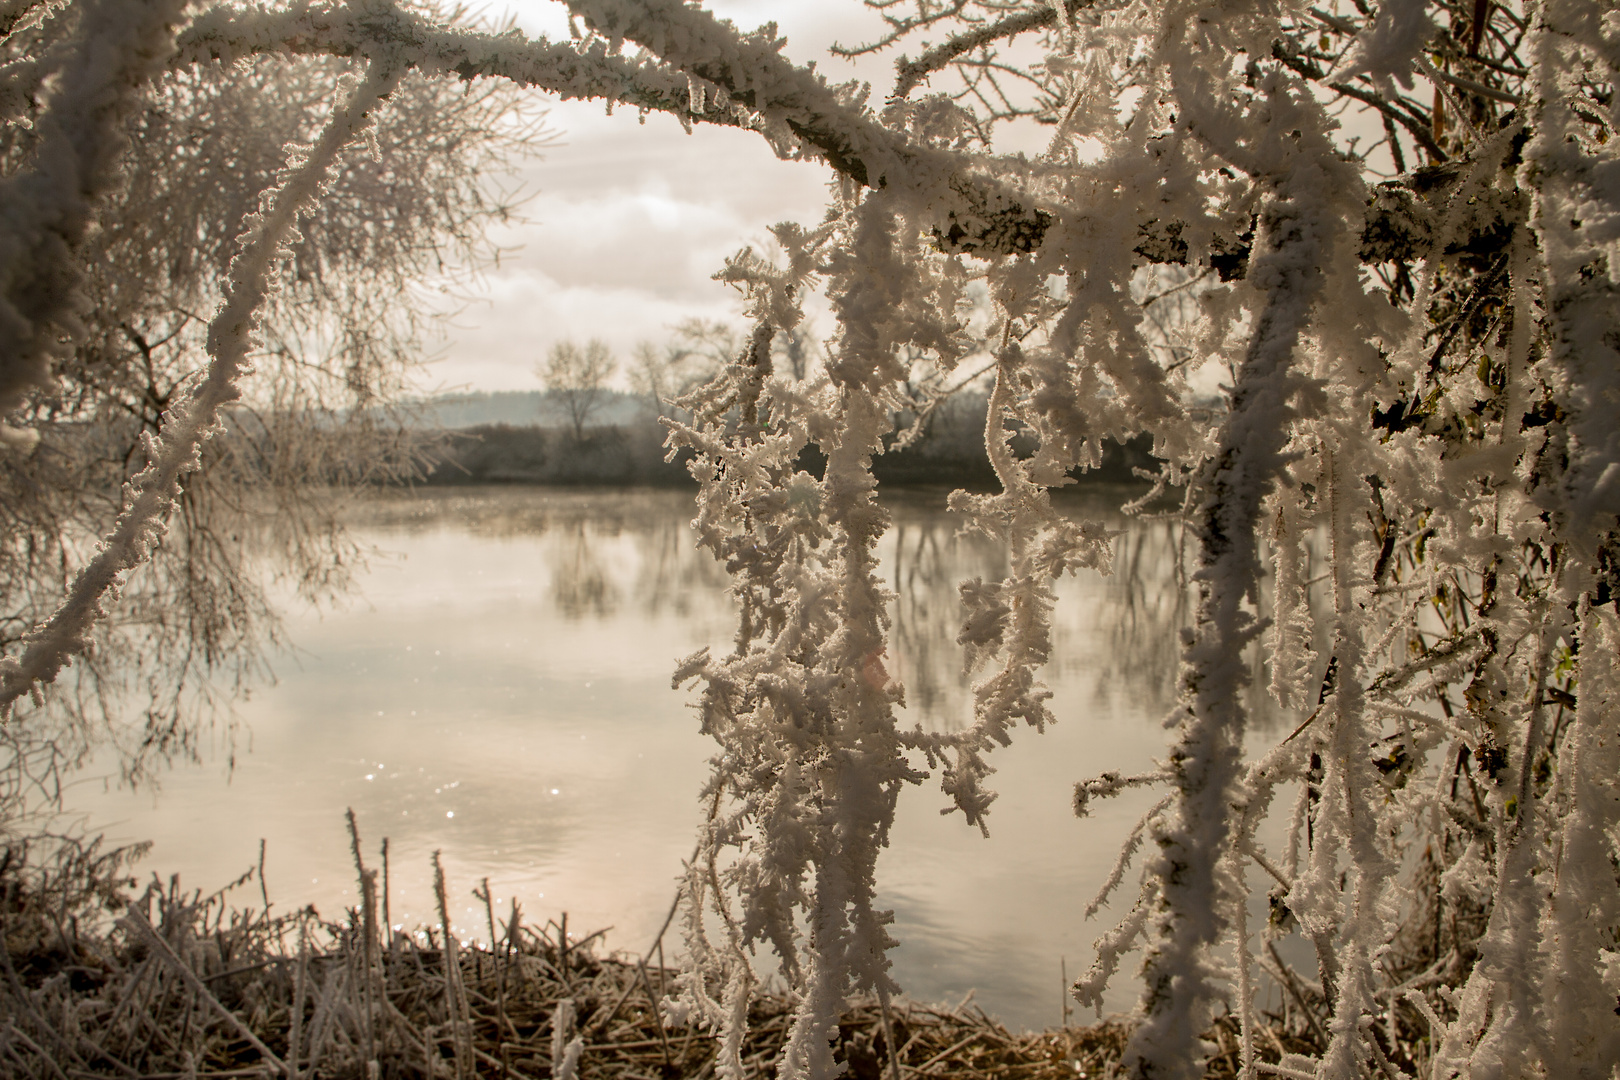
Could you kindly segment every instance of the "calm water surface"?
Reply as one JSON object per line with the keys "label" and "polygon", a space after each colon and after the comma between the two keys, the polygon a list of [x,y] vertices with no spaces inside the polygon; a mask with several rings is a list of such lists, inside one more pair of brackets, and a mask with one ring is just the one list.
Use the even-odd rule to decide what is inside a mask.
{"label": "calm water surface", "polygon": [[[487,938],[482,908],[469,893],[486,876],[503,906],[516,895],[531,920],[568,916],[570,930],[610,927],[607,946],[644,951],[662,923],[701,814],[696,798],[715,744],[699,735],[689,692],[670,689],[675,661],[703,646],[728,647],[734,626],[723,571],[693,544],[689,493],[501,489],[391,496],[368,506],[355,527],[378,551],[357,599],[333,611],[292,610],[287,629],[298,650],[277,660],[278,683],[256,691],[240,710],[249,738],[231,773],[221,761],[168,775],[157,792],[94,792],[76,801],[116,838],[156,841],[146,867],[210,891],[254,865],[264,838],[269,896],[282,911],[311,902],[331,918],[356,901],[343,810],[353,806],[368,850],[389,837],[392,920],[407,926],[432,922],[429,855],[442,848],[461,934]],[[880,863],[880,901],[896,911],[895,977],[917,999],[955,1003],[967,994],[1009,1025],[1042,1028],[1060,1021],[1062,963],[1073,978],[1090,964],[1090,942],[1119,916],[1118,906],[1087,924],[1081,912],[1108,873],[1122,838],[1154,798],[1139,790],[1073,818],[1072,784],[1104,770],[1146,771],[1165,746],[1160,722],[1173,705],[1176,630],[1188,618],[1187,593],[1175,577],[1179,535],[1169,523],[1121,520],[1118,492],[1100,492],[1065,503],[1074,515],[1104,518],[1120,528],[1114,577],[1087,574],[1061,581],[1049,682],[1059,723],[1042,735],[1029,728],[997,754],[989,839],[951,814],[936,786],[903,793],[891,847]],[[957,581],[1004,574],[1005,560],[992,543],[957,538],[941,492],[903,494],[883,549],[885,572],[898,595],[890,654],[907,691],[906,724],[959,728],[971,715],[971,687],[959,672]],[[1122,977],[1109,1006],[1127,1009],[1135,991]]]}

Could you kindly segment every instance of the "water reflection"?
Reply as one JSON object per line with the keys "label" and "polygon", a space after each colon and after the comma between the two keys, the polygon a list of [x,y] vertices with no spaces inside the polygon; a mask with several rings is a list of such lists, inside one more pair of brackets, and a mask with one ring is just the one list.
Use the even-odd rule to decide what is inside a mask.
{"label": "water reflection", "polygon": [[[1178,631],[1193,621],[1193,595],[1184,573],[1177,575],[1176,567],[1186,568],[1185,527],[1179,522],[1149,518],[1122,532],[1116,542],[1114,572],[1098,620],[1106,635],[1099,657],[1102,667],[1101,684],[1129,688],[1147,711],[1167,714],[1176,701],[1180,642]],[[1081,663],[1079,656],[1066,655],[1055,658],[1060,666]]]}
{"label": "water reflection", "polygon": [[551,596],[560,614],[571,620],[578,620],[588,615],[604,618],[612,614],[619,600],[619,589],[610,579],[599,555],[601,545],[594,529],[582,520],[563,525],[548,551],[548,567],[551,577]]}
{"label": "water reflection", "polygon": [[692,514],[690,493],[681,491],[511,488],[470,493],[431,488],[407,498],[382,498],[361,508],[353,521],[386,551],[393,545],[392,538],[417,537],[447,529],[462,531],[472,537],[541,543],[555,606],[566,618],[609,617],[627,593],[636,610],[651,618],[716,614],[716,599],[724,596],[729,581],[719,564],[695,547],[689,524]]}
{"label": "water reflection", "polygon": [[1006,574],[1007,562],[1004,548],[981,535],[953,537],[954,522],[937,508],[915,499],[897,508],[894,525],[882,556],[891,569],[891,584],[896,596],[892,613],[890,653],[898,658],[894,674],[905,685],[908,709],[930,730],[958,730],[971,717],[972,695],[968,680],[962,675],[962,649],[955,643],[960,621],[959,582],[977,577],[993,580]]}
{"label": "water reflection", "polygon": [[[641,950],[661,922],[699,819],[697,794],[714,750],[669,679],[676,660],[704,646],[727,648],[734,614],[722,568],[693,546],[688,493],[512,490],[394,495],[369,504],[354,525],[380,551],[363,583],[365,601],[331,614],[294,613],[287,626],[302,652],[282,658],[279,684],[255,695],[242,709],[254,745],[229,778],[222,768],[175,774],[157,795],[99,792],[82,807],[123,837],[156,840],[151,866],[209,890],[256,861],[259,836],[267,837],[270,893],[283,907],[313,902],[329,915],[354,902],[342,810],[353,805],[369,844],[390,836],[395,921],[429,918],[429,853],[442,847],[453,886],[466,902],[464,933],[476,937],[481,916],[465,892],[487,875],[499,897],[517,896],[534,918],[569,911],[572,926],[614,926],[609,944]],[[1058,722],[1045,736],[1025,731],[996,755],[990,839],[937,811],[947,800],[927,785],[903,793],[892,844],[880,862],[880,903],[896,909],[895,976],[922,1000],[956,1000],[975,987],[982,1005],[1013,1025],[1048,1026],[1060,1018],[1059,962],[1080,973],[1111,913],[1088,925],[1078,914],[1106,875],[1121,839],[1154,796],[1133,791],[1077,821],[1069,810],[1073,781],[1107,769],[1143,771],[1164,748],[1159,722],[1174,704],[1177,632],[1191,614],[1191,593],[1176,569],[1183,542],[1172,522],[1122,520],[1117,492],[1090,493],[1064,501],[1065,512],[1104,520],[1121,531],[1114,577],[1087,574],[1060,582],[1048,681]],[[953,728],[971,719],[972,695],[956,641],[961,579],[1003,575],[1006,556],[989,540],[958,536],[941,491],[893,499],[894,524],[880,552],[895,597],[890,655],[908,694],[903,722]],[[1128,1008],[1135,992],[1123,981],[1109,1007]]]}
{"label": "water reflection", "polygon": [[[1052,658],[1043,675],[1049,685],[1087,683],[1097,695],[1092,707],[1109,708],[1115,694],[1127,693],[1137,710],[1161,717],[1175,705],[1180,628],[1191,623],[1195,595],[1185,573],[1187,550],[1182,524],[1170,520],[1125,518],[1117,509],[1128,493],[1096,489],[1058,499],[1058,508],[1070,516],[1102,521],[1118,533],[1113,574],[1106,578],[1088,572],[1056,583],[1059,602],[1054,617]],[[977,577],[996,581],[1008,572],[1005,548],[979,535],[956,536],[957,520],[943,510],[943,497],[914,494],[896,504],[893,529],[881,550],[894,593],[891,653],[897,654],[910,712],[929,729],[957,730],[972,717],[972,682],[962,674],[962,651],[955,638],[960,626],[959,582]]]}

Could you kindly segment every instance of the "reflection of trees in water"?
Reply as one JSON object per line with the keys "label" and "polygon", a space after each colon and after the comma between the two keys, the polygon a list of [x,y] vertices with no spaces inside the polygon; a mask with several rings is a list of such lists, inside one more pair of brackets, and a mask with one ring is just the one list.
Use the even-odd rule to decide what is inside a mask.
{"label": "reflection of trees in water", "polygon": [[[363,539],[386,551],[390,537],[435,532],[537,542],[550,579],[549,594],[535,597],[569,620],[633,617],[680,620],[700,638],[712,629],[718,644],[729,636],[729,581],[712,557],[695,547],[689,525],[695,509],[690,491],[509,488],[384,494],[348,515]],[[199,546],[187,560],[155,564],[131,584],[122,619],[103,627],[108,645],[80,662],[53,692],[62,709],[54,727],[42,716],[0,732],[0,806],[17,804],[24,788],[37,795],[63,782],[62,767],[84,759],[110,736],[66,719],[107,711],[115,688],[118,699],[111,711],[145,720],[119,731],[121,761],[140,764],[199,754],[197,715],[221,715],[220,744],[230,746],[229,698],[266,674],[258,665],[279,634],[270,603],[258,593],[214,592],[237,636],[211,634],[193,624],[196,606],[141,602],[143,597],[186,595],[188,572],[221,546]],[[1129,702],[1133,713],[1163,714],[1175,704],[1179,630],[1191,619],[1192,585],[1174,574],[1181,549],[1178,524],[1162,520],[1124,521],[1112,577],[1085,576],[1060,582],[1049,683],[1095,686],[1098,703]],[[933,496],[892,495],[894,526],[882,548],[885,578],[894,590],[889,668],[906,687],[906,720],[935,730],[959,728],[972,717],[972,680],[962,673],[959,584],[976,576],[995,581],[1006,573],[1006,553],[985,538],[956,536],[959,523]],[[1250,699],[1256,728],[1298,721],[1280,715],[1268,696],[1263,649],[1256,646]],[[308,538],[258,537],[234,522],[231,534],[248,558],[271,563]],[[210,680],[175,674],[223,657],[236,663]],[[294,581],[303,593],[341,591],[342,581]],[[1106,512],[1102,504],[1075,508],[1082,517]],[[258,650],[243,647],[249,629],[263,643]],[[352,552],[338,566],[361,565]]]}
{"label": "reflection of trees in water", "polygon": [[[226,547],[200,544],[171,565],[160,560],[132,582],[119,619],[104,626],[105,646],[79,662],[52,693],[58,704],[53,725],[44,714],[0,732],[0,807],[18,804],[25,789],[37,797],[65,782],[64,770],[116,737],[119,759],[134,776],[171,757],[198,757],[200,736],[212,731],[230,749],[230,697],[266,677],[262,659],[281,639],[269,599],[257,592],[214,589],[215,606],[231,616],[199,627],[195,619],[216,609],[159,602],[160,597],[183,596],[210,554]],[[390,537],[435,532],[537,542],[550,579],[549,595],[535,597],[569,620],[633,617],[680,620],[701,637],[712,626],[718,644],[729,636],[729,582],[718,562],[695,546],[689,524],[695,509],[690,491],[509,488],[384,494],[346,515],[362,539],[386,551]],[[1094,686],[1099,704],[1129,701],[1132,713],[1163,714],[1175,704],[1180,629],[1190,621],[1194,586],[1174,573],[1182,551],[1178,524],[1164,520],[1121,520],[1109,515],[1119,528],[1113,577],[1085,576],[1060,582],[1049,683]],[[906,720],[934,730],[959,728],[972,717],[972,680],[962,673],[959,584],[976,576],[993,582],[1006,574],[1006,553],[989,539],[955,535],[960,523],[935,498],[900,492],[892,497],[894,526],[881,549],[885,578],[894,590],[889,669],[906,686]],[[275,579],[288,551],[338,536],[334,520],[330,537],[261,536],[232,521],[230,534],[243,558],[264,564],[231,580]],[[1257,729],[1298,721],[1281,715],[1267,693],[1263,646],[1256,646],[1250,703]],[[116,732],[92,731],[79,717],[110,712],[143,719]],[[292,581],[305,594],[341,592],[344,581]],[[1081,517],[1107,512],[1101,503],[1074,508]],[[219,729],[196,723],[198,715],[220,717]],[[364,565],[352,549],[337,566]],[[189,674],[213,664],[213,679]],[[216,622],[233,633],[210,633]],[[284,521],[270,518],[271,534]]]}
{"label": "reflection of trees in water", "polygon": [[[1175,572],[1181,550],[1177,525],[1160,519],[1127,521],[1117,543],[1114,575],[1105,579],[1089,572],[1059,583],[1054,622],[1053,657],[1047,669],[1048,682],[1092,679],[1103,702],[1127,695],[1136,711],[1168,710],[1175,700],[1179,650],[1178,630],[1191,619],[1191,591]],[[911,510],[896,514],[893,547],[885,551],[895,596],[892,633],[896,672],[905,684],[908,711],[929,729],[957,729],[972,718],[972,679],[962,671],[962,651],[956,640],[961,620],[959,584],[975,577],[996,581],[1007,573],[1005,550],[988,539],[954,535],[959,523],[948,513]],[[1075,509],[1079,516],[1095,516],[1098,506]]]}
{"label": "reflection of trees in water", "polygon": [[716,606],[714,598],[722,598],[725,611],[730,614],[729,579],[722,567],[710,554],[697,548],[689,524],[695,510],[689,499],[673,513],[647,514],[640,521],[636,539],[640,556],[633,591],[637,603],[645,615],[654,619],[667,613],[681,620],[707,614]]}
{"label": "reflection of trees in water", "polygon": [[448,527],[497,538],[542,539],[552,581],[551,599],[567,618],[607,617],[615,613],[627,597],[645,617],[696,618],[719,606],[729,615],[728,578],[712,557],[695,546],[689,524],[696,511],[690,490],[535,489],[514,487],[469,493],[428,489],[409,499],[384,498],[367,510],[366,524],[414,534]]}
{"label": "reflection of trees in water", "polygon": [[612,615],[617,608],[620,592],[616,583],[611,580],[600,556],[603,540],[613,536],[613,530],[591,525],[582,520],[571,520],[554,529],[545,546],[547,567],[550,572],[551,594],[556,608],[566,619],[575,620],[588,616],[602,618]]}
{"label": "reflection of trees in water", "polygon": [[[691,492],[509,489],[472,495],[428,492],[426,498],[384,501],[378,508],[392,526],[424,527],[449,521],[483,535],[546,535],[557,609],[568,618],[602,617],[627,598],[643,616],[695,620],[729,612],[728,581],[716,561],[695,547],[688,524],[694,513]],[[1122,518],[1114,508],[1125,496],[1106,497],[1080,495],[1068,509],[1077,517],[1101,517],[1119,530],[1112,576],[1084,575],[1059,582],[1048,683],[1093,686],[1096,707],[1107,710],[1125,703],[1133,715],[1164,716],[1176,704],[1181,628],[1190,625],[1197,590],[1182,524],[1169,518]],[[889,667],[906,688],[906,718],[932,730],[959,728],[972,717],[972,680],[962,673],[959,584],[975,577],[998,581],[1007,571],[1005,552],[985,538],[955,535],[960,523],[943,508],[943,497],[900,492],[890,496],[894,525],[880,550],[885,578],[894,590]],[[1250,720],[1256,731],[1268,731],[1300,719],[1278,708],[1268,692],[1265,635],[1251,646]],[[629,539],[635,553],[614,561],[604,551],[611,539]],[[1271,610],[1270,581],[1262,581],[1261,615]]]}
{"label": "reflection of trees in water", "polygon": [[958,523],[943,511],[931,512],[912,510],[896,513],[892,547],[884,555],[891,564],[889,577],[896,595],[892,608],[891,648],[895,676],[905,685],[907,712],[929,730],[959,730],[972,716],[971,680],[962,672],[962,651],[956,640],[961,620],[959,582],[976,576],[994,580],[1006,574],[1006,551],[984,538],[954,536]]}
{"label": "reflection of trees in water", "polygon": [[1094,594],[1095,611],[1090,617],[1093,641],[1066,648],[1060,633],[1053,661],[1063,672],[1087,665],[1096,672],[1096,695],[1103,700],[1129,693],[1137,709],[1150,714],[1166,713],[1176,703],[1180,648],[1179,631],[1192,622],[1194,591],[1185,574],[1177,573],[1185,557],[1181,523],[1168,519],[1136,519],[1116,539],[1113,573]]}
{"label": "reflection of trees in water", "polygon": [[[1181,522],[1169,518],[1131,520],[1116,542],[1114,572],[1097,594],[1096,613],[1088,617],[1095,639],[1091,647],[1066,643],[1064,602],[1059,603],[1053,669],[1067,673],[1089,665],[1097,670],[1096,695],[1104,701],[1128,693],[1139,711],[1166,715],[1177,704],[1181,629],[1192,625],[1197,594],[1190,557],[1193,550]],[[1258,733],[1297,723],[1300,717],[1278,705],[1269,691],[1268,636],[1261,634],[1249,647],[1250,684],[1244,696],[1251,725]],[[1262,578],[1258,614],[1264,620],[1272,610],[1272,582],[1269,575]],[[1322,560],[1308,539],[1302,546],[1309,554],[1306,578],[1313,576]],[[1316,644],[1322,657],[1324,641]]]}
{"label": "reflection of trees in water", "polygon": [[[1074,507],[1078,517],[1102,514],[1121,530],[1116,543],[1113,574],[1104,578],[1087,572],[1060,582],[1053,620],[1053,654],[1045,675],[1049,683],[1091,684],[1099,708],[1127,704],[1132,714],[1165,715],[1177,704],[1181,629],[1192,624],[1197,584],[1191,580],[1190,551],[1180,522],[1164,518],[1122,519],[1099,504]],[[896,512],[891,546],[883,550],[888,579],[897,595],[892,607],[892,667],[906,687],[907,713],[931,730],[960,728],[973,715],[972,680],[962,672],[962,651],[956,640],[961,618],[958,585],[967,579],[999,580],[1007,571],[1005,553],[989,540],[954,535],[959,523],[944,511],[904,507]],[[1300,719],[1280,709],[1266,690],[1270,679],[1263,637],[1250,648],[1251,683],[1247,699],[1255,729],[1269,730]],[[1262,618],[1270,611],[1269,580],[1260,596]]]}

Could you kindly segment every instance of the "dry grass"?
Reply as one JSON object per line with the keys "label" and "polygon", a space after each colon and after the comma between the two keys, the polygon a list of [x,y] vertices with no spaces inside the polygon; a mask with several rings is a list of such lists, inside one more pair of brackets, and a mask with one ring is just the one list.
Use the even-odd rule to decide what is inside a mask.
{"label": "dry grass", "polygon": [[[574,1013],[561,1035],[582,1038],[581,1079],[668,1080],[713,1075],[715,1040],[692,1027],[669,1029],[660,1023],[655,1005],[675,972],[622,955],[597,956],[597,936],[571,942],[559,924],[530,925],[519,908],[496,913],[481,889],[493,947],[463,945],[432,930],[413,935],[389,933],[376,901],[377,872],[361,865],[355,845],[363,902],[340,923],[322,921],[310,910],[280,916],[230,900],[253,891],[255,871],[210,897],[155,882],[134,902],[119,900],[121,860],[94,852],[76,863],[77,893],[50,897],[41,886],[61,889],[66,871],[49,880],[0,865],[0,1075],[57,1080],[100,1077],[159,1080],[253,1077],[549,1080],[561,1070],[553,1020]],[[942,1008],[896,1002],[889,1017],[901,1076],[1063,1080],[1111,1076],[1128,1032],[1120,1023],[1015,1035],[971,1005]],[[875,1002],[855,1002],[840,1021],[838,1055],[856,1080],[878,1080],[891,1070],[882,1012]],[[790,1021],[791,1003],[779,994],[755,1002],[743,1059],[749,1077],[773,1074]],[[1258,1057],[1275,1063],[1284,1051],[1313,1052],[1310,1021],[1300,1009],[1278,1018],[1257,1039]],[[1237,1023],[1226,1017],[1209,1036],[1220,1048],[1206,1075],[1234,1076],[1240,1056]],[[93,907],[120,909],[88,930]]]}

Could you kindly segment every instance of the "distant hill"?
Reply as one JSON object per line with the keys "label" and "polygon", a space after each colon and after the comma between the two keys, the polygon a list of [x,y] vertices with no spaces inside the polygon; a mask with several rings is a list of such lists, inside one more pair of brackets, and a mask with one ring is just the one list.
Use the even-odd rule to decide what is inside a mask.
{"label": "distant hill", "polygon": [[[494,425],[517,427],[550,426],[564,422],[565,413],[549,401],[549,392],[541,390],[521,391],[472,392],[442,395],[421,401],[415,411],[421,425],[455,430]],[[647,400],[641,396],[619,391],[604,391],[600,405],[592,412],[588,426],[597,427],[627,426],[648,420],[654,412]]]}

